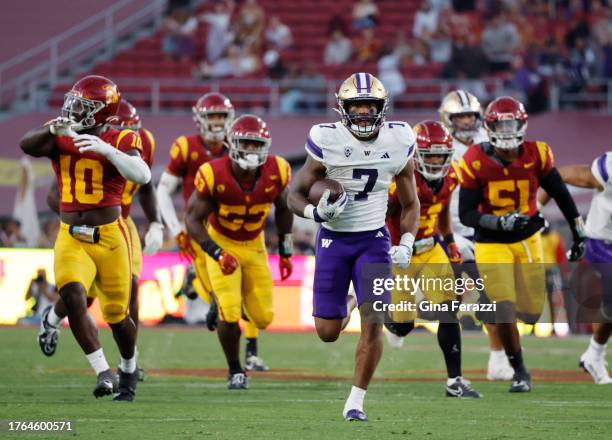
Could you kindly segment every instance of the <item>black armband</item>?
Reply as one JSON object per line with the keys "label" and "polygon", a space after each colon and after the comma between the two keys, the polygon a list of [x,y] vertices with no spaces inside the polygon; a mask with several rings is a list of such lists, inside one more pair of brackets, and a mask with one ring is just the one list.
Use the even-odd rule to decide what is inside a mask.
{"label": "black armband", "polygon": [[444,242],[447,246],[448,245],[455,242],[454,236],[453,233],[450,233],[443,237]]}
{"label": "black armband", "polygon": [[200,244],[201,248],[210,256],[215,260],[218,260],[222,250],[220,246],[213,240],[212,239],[208,239]]}
{"label": "black armband", "polygon": [[478,208],[482,200],[482,193],[480,189],[473,189],[461,187],[459,197],[459,214],[461,223],[469,227],[476,228],[480,227],[479,223],[481,215],[478,210]]}
{"label": "black armband", "polygon": [[279,234],[278,239],[278,252],[281,257],[291,257],[293,253],[293,242],[291,232],[286,234]]}
{"label": "black armband", "polygon": [[575,219],[580,216],[573,199],[568,190],[566,185],[563,181],[561,176],[556,168],[552,168],[548,174],[540,178],[539,181],[540,186],[555,200],[564,217],[574,232]]}
{"label": "black armband", "polygon": [[499,223],[499,217],[495,215],[489,214],[484,214],[480,216],[479,221],[479,226],[486,229],[493,230],[500,230]]}

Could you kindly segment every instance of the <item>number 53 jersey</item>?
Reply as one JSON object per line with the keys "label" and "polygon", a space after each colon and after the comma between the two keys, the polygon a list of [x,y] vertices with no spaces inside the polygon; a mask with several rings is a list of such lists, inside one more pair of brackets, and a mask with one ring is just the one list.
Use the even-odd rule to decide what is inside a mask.
{"label": "number 53 jersey", "polygon": [[305,147],[311,157],[325,166],[327,177],[338,181],[344,188],[348,196],[347,205],[339,217],[332,222],[322,223],[326,229],[341,232],[355,232],[376,230],[384,226],[388,199],[388,191],[394,176],[400,173],[414,153],[415,135],[408,123],[402,122],[386,122],[382,125],[376,138],[369,141],[363,141],[355,138],[341,122],[315,125],[311,128]]}
{"label": "number 53 jersey", "polygon": [[[80,153],[72,138],[60,136],[56,138],[57,154],[52,159],[52,163],[57,179],[60,196],[60,211],[65,212],[86,211],[96,208],[120,205],[126,180],[109,160],[95,152]],[[134,148],[142,152],[142,144],[140,136],[136,132],[129,130],[120,131],[112,129],[102,133],[99,137],[105,142],[124,152]]]}

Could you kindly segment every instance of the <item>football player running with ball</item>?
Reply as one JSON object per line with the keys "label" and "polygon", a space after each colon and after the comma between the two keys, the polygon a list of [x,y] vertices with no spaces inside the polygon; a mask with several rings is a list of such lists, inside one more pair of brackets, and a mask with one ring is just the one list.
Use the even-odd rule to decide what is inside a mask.
{"label": "football player running with ball", "polygon": [[[347,421],[367,421],[363,403],[367,388],[382,354],[382,317],[374,313],[377,300],[389,302],[389,291],[380,296],[373,296],[372,278],[391,278],[391,262],[407,267],[410,262],[415,235],[418,229],[419,207],[414,177],[413,155],[415,147],[415,134],[406,122],[385,122],[389,99],[387,92],[381,82],[370,73],[355,73],[343,82],[337,94],[338,110],[342,121],[313,126],[306,141],[307,161],[294,178],[289,197],[289,206],[294,213],[322,224],[317,236],[313,300],[313,312],[317,334],[325,342],[335,342],[347,321],[347,296],[351,280],[354,286],[361,317],[361,333],[356,352],[353,386],[344,407],[343,416]],[[398,245],[391,247],[389,233],[385,225],[389,186],[396,177],[401,214],[400,226],[401,238]],[[346,190],[334,201],[330,200],[330,190],[326,189],[315,207],[307,198],[314,183],[325,178],[334,179]]]}
{"label": "football player running with ball", "polygon": [[[453,162],[453,150],[451,133],[438,121],[423,121],[414,126],[414,131],[417,137],[417,146],[415,155],[416,171],[415,175],[420,205],[420,218],[419,229],[416,237],[411,265],[407,270],[394,269],[394,276],[408,275],[412,279],[423,277],[440,280],[444,282],[454,280],[454,272],[450,262],[461,264],[462,256],[455,241],[451,223],[450,205],[453,193],[458,184],[457,171]],[[464,398],[481,398],[481,394],[470,386],[470,382],[462,378],[461,363],[461,332],[454,301],[458,300],[454,289],[445,289],[427,283],[421,288],[426,301],[446,307],[444,311],[436,310],[419,314],[421,318],[439,321],[437,339],[444,356],[447,371],[446,396]],[[415,306],[412,310],[391,313],[392,322],[385,322],[386,329],[400,337],[405,337],[414,327],[417,311]],[[391,235],[392,243],[396,244],[399,240],[400,212],[397,201],[397,187],[394,182],[390,187],[389,208],[387,222]],[[415,303],[415,291],[394,290],[393,295],[393,304]],[[440,235],[444,241],[446,252],[440,243]]]}
{"label": "football player running with ball", "polygon": [[244,314],[257,329],[265,329],[273,320],[273,283],[265,246],[263,228],[273,203],[275,207],[275,218],[279,239],[279,268],[283,280],[291,275],[291,267],[293,215],[287,206],[287,186],[291,177],[290,165],[283,158],[268,154],[271,139],[266,123],[255,115],[243,115],[234,121],[228,131],[229,155],[206,163],[200,166],[195,177],[195,190],[189,200],[185,224],[191,238],[203,251],[208,275],[219,309],[219,322],[217,333],[229,367],[228,389],[248,389],[248,381],[239,359],[239,352],[241,331],[238,323]]}
{"label": "football player running with ball", "polygon": [[[212,331],[218,325],[218,311],[207,273],[205,253],[199,247],[197,243],[192,243],[177,216],[172,199],[173,194],[181,187],[185,208],[195,188],[194,179],[200,166],[209,161],[225,156],[227,152],[226,143],[227,131],[234,119],[235,109],[229,98],[221,93],[211,92],[203,95],[198,99],[192,110],[198,133],[176,138],[170,149],[170,160],[160,179],[157,192],[161,213],[171,235],[175,238],[182,256],[192,261],[197,276],[193,281],[194,290],[210,307],[206,320],[207,327]],[[269,369],[264,361],[258,356],[257,341],[259,334],[257,327],[248,321],[244,321],[244,327],[247,340],[245,363],[247,371],[264,371]]]}
{"label": "football player running with ball", "polygon": [[151,175],[149,167],[141,157],[142,146],[140,136],[135,131],[107,129],[118,110],[120,96],[116,85],[106,78],[92,75],[79,80],[66,95],[61,117],[54,119],[42,127],[31,130],[21,139],[20,146],[25,153],[37,157],[47,157],[51,160],[56,176],[60,194],[60,212],[61,224],[54,248],[54,271],[61,298],[67,307],[71,330],[97,375],[94,396],[99,397],[115,392],[115,376],[111,371],[97,337],[97,332],[92,332],[87,311],[87,293],[95,280],[100,286],[99,300],[103,317],[110,327],[121,355],[118,390],[114,400],[134,401],[137,378],[135,351],[136,327],[128,313],[131,287],[131,249],[127,224],[121,215],[121,198],[127,180],[143,185],[150,181]]}
{"label": "football player running with ball", "polygon": [[511,97],[496,98],[487,108],[484,118],[490,141],[472,145],[461,159],[460,219],[463,224],[475,228],[475,257],[488,297],[496,303],[496,325],[507,356],[514,371],[510,392],[529,392],[532,387],[530,374],[524,363],[516,320],[520,319],[527,324],[535,324],[541,315],[546,297],[545,272],[540,231],[545,224],[536,207],[536,193],[540,185],[554,198],[569,224],[574,241],[568,256],[571,262],[581,258],[584,251],[584,226],[574,202],[554,165],[552,151],[545,142],[524,140],[528,117],[523,104]]}

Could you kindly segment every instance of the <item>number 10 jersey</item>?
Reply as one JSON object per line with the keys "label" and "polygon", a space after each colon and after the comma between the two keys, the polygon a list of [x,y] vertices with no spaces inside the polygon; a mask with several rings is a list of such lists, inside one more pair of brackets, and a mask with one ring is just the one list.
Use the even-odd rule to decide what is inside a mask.
{"label": "number 10 jersey", "polygon": [[348,196],[347,205],[339,217],[332,222],[322,223],[326,229],[341,232],[356,232],[376,230],[384,226],[388,199],[388,190],[394,176],[400,173],[414,153],[416,136],[407,122],[384,122],[376,138],[369,141],[363,141],[355,138],[341,122],[315,125],[311,128],[305,147],[309,155],[315,160],[322,163],[326,169],[326,176],[339,182],[344,188]]}
{"label": "number 10 jersey", "polygon": [[[121,205],[122,195],[125,186],[126,180],[109,160],[100,154],[93,152],[88,152],[81,154],[70,137],[58,136],[56,140],[57,148],[55,156],[51,157],[53,168],[56,175],[60,197],[60,212],[67,212],[85,211],[97,208]],[[138,133],[127,129],[120,131],[111,129],[98,136],[105,142],[124,152],[132,149],[136,149],[142,152],[142,142]]]}

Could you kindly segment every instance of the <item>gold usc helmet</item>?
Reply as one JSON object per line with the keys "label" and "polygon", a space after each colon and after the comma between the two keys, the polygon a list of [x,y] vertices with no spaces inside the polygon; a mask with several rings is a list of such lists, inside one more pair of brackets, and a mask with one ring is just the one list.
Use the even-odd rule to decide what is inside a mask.
{"label": "gold usc helmet", "polygon": [[[480,103],[475,96],[463,90],[456,90],[447,94],[444,98],[439,109],[440,116],[443,123],[451,132],[452,136],[464,143],[470,143],[477,133],[482,123],[482,111]],[[473,114],[476,118],[473,124],[459,126],[453,119],[454,116],[461,115],[469,115]]]}
{"label": "gold usc helmet", "polygon": [[[336,96],[338,108],[337,109],[341,116],[341,121],[354,136],[360,139],[367,139],[373,137],[379,130],[385,120],[389,100],[387,91],[381,82],[374,76],[368,73],[361,72],[353,74],[342,83]],[[376,113],[349,113],[350,105],[358,102],[373,103],[376,107]]]}

